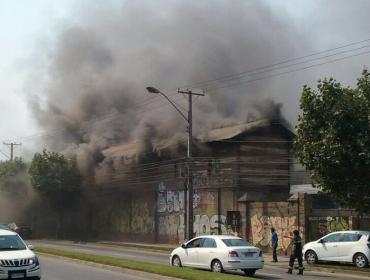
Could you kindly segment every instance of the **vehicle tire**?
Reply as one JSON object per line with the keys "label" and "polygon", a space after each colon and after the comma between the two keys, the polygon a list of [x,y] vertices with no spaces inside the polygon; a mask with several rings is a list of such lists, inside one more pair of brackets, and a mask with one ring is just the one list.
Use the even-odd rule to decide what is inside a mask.
{"label": "vehicle tire", "polygon": [[363,268],[365,268],[369,266],[369,262],[367,258],[364,254],[360,253],[359,253],[355,255],[353,261],[356,267]]}
{"label": "vehicle tire", "polygon": [[212,272],[219,273],[223,273],[224,271],[222,264],[219,260],[214,260],[211,265],[211,268]]}
{"label": "vehicle tire", "polygon": [[177,255],[173,257],[172,260],[172,265],[178,267],[182,267],[182,264],[180,259]]}
{"label": "vehicle tire", "polygon": [[310,250],[305,253],[305,258],[308,264],[314,264],[318,263],[318,259],[316,253],[314,251]]}
{"label": "vehicle tire", "polygon": [[242,271],[244,272],[246,276],[253,276],[255,274],[256,270],[254,269],[243,269]]}

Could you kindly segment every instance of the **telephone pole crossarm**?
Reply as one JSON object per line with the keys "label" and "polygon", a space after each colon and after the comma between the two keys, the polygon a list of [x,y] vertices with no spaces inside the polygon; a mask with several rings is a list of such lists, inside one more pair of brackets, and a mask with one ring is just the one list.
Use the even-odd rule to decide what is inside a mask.
{"label": "telephone pole crossarm", "polygon": [[10,146],[11,153],[10,160],[13,161],[13,153],[15,146],[19,146],[22,144],[20,143],[12,143],[14,142],[10,143],[7,143],[3,142],[4,145]]}

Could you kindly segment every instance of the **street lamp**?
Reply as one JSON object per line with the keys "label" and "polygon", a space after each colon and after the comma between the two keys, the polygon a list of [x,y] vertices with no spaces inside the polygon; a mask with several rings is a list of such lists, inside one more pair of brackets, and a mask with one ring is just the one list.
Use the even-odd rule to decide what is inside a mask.
{"label": "street lamp", "polygon": [[192,159],[192,101],[192,95],[204,96],[204,93],[201,94],[190,91],[182,92],[184,91],[177,91],[180,93],[189,95],[188,117],[186,117],[168,97],[163,93],[157,89],[153,87],[147,87],[146,89],[151,93],[160,94],[167,99],[170,103],[181,115],[188,123],[188,144],[187,151],[188,173],[188,186],[186,196],[186,209],[187,207],[186,213],[187,217],[186,218],[186,234],[187,240],[193,239],[193,182]]}

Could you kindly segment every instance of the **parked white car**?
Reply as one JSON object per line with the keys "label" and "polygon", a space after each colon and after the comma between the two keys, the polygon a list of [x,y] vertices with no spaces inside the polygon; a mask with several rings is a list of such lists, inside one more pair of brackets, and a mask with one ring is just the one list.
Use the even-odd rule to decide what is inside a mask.
{"label": "parked white car", "polygon": [[35,254],[31,250],[35,247],[31,245],[27,246],[19,235],[13,231],[5,230],[0,229],[0,279],[15,279],[19,278],[24,279],[41,279],[41,267],[38,259]]}
{"label": "parked white car", "polygon": [[328,261],[337,262],[352,263],[356,266],[361,268],[369,266],[370,254],[370,231],[340,231],[331,233],[323,237],[316,241],[310,242],[304,245],[303,252],[304,259],[310,264],[319,262],[320,261]]}
{"label": "parked white car", "polygon": [[238,237],[221,235],[209,235],[196,237],[185,243],[173,250],[170,256],[170,262],[173,266],[184,267],[188,267],[211,270],[211,271],[219,273],[224,272],[224,270],[242,270],[247,276],[251,276],[255,274],[256,270],[263,268],[264,264],[264,260],[261,250]]}

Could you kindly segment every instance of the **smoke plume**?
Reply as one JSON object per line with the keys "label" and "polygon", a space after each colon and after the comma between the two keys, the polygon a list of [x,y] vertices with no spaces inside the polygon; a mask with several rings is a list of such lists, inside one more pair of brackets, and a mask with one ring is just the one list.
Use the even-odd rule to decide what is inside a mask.
{"label": "smoke plume", "polygon": [[[295,29],[282,13],[277,14],[262,1],[211,1],[182,1],[174,2],[160,1],[125,1],[120,4],[104,1],[104,7],[100,2],[77,11],[72,22],[56,29],[53,44],[47,54],[47,67],[45,73],[48,77],[38,98],[33,97],[30,104],[34,116],[41,128],[53,132],[52,137],[45,138],[45,146],[50,149],[64,152],[68,155],[76,155],[84,172],[91,173],[103,157],[101,151],[109,147],[138,140],[140,151],[144,153],[174,144],[186,139],[186,120],[160,95],[153,95],[146,91],[146,86],[154,86],[171,98],[186,116],[187,104],[186,97],[170,89],[191,88],[196,92],[206,91],[204,97],[194,98],[193,117],[194,131],[249,121],[253,119],[275,117],[281,105],[275,106],[270,86],[266,82],[248,83],[248,77],[242,80],[240,85],[229,86],[231,82],[214,81],[206,84],[202,83],[274,63],[285,57],[291,57],[296,49],[304,49],[306,45],[302,40],[299,46],[293,39],[299,30]],[[289,45],[289,49],[276,46]]]}

